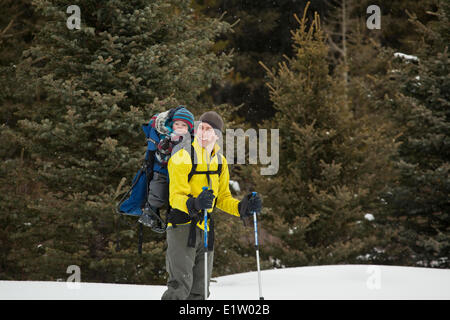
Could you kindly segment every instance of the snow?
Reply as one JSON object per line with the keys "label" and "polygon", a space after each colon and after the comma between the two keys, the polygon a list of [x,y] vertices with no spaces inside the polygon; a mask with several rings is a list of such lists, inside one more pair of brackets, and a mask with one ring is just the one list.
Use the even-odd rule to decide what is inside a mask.
{"label": "snow", "polygon": [[240,190],[240,186],[238,182],[233,180],[229,180],[229,184],[233,191],[237,193],[238,193],[242,190]]}
{"label": "snow", "polygon": [[[265,300],[303,300],[316,299],[347,300],[351,299],[366,300],[392,300],[414,299],[423,300],[433,299],[446,300],[450,299],[450,269],[444,269],[372,265],[334,265],[262,270],[262,290]],[[13,281],[0,281],[0,300],[13,300],[17,299],[32,300],[93,300],[125,300],[130,299],[139,300],[150,299],[159,300],[166,287],[154,285],[134,285],[73,282]],[[258,280],[256,271],[213,278],[210,300],[258,300]]]}
{"label": "snow", "polygon": [[393,56],[401,58],[408,60],[418,61],[419,60],[417,56],[409,55],[403,53],[397,52],[393,54],[395,55]]}

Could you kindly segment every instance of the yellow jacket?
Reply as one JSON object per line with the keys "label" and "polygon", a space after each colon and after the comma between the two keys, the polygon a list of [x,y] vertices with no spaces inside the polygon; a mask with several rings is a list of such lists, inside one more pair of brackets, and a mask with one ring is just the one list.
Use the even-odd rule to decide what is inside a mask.
{"label": "yellow jacket", "polygon": [[[190,195],[197,197],[202,191],[202,187],[208,187],[208,180],[206,174],[194,174],[189,182],[188,176],[192,168],[192,163],[190,154],[190,150],[183,148],[174,153],[169,160],[168,164],[169,182],[169,202],[171,207],[188,214],[186,203]],[[208,162],[209,164],[209,171],[213,171],[218,170],[219,160],[221,156],[222,168],[220,178],[218,174],[210,174],[211,184],[211,188],[215,196],[216,206],[223,211],[235,216],[240,216],[238,209],[239,200],[233,198],[229,189],[229,172],[226,158],[218,152],[220,148],[216,143],[210,156],[208,155],[206,149],[200,146],[196,137],[192,143],[196,154],[197,163],[196,171],[208,171]],[[199,221],[196,225],[203,230],[203,221]],[[212,212],[212,208],[207,211]],[[168,226],[172,225],[169,222]]]}

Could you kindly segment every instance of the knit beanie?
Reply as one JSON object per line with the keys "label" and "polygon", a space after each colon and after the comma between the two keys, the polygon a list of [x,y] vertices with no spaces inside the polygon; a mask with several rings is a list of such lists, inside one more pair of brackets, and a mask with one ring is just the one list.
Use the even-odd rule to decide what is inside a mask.
{"label": "knit beanie", "polygon": [[170,124],[172,127],[173,122],[177,121],[181,121],[185,122],[188,126],[189,131],[192,132],[194,125],[194,115],[188,110],[184,107],[181,107],[175,112],[172,118],[172,122]]}
{"label": "knit beanie", "polygon": [[222,118],[219,114],[214,111],[208,111],[201,115],[199,121],[202,122],[208,123],[214,129],[216,129],[222,132],[224,125],[223,119]]}

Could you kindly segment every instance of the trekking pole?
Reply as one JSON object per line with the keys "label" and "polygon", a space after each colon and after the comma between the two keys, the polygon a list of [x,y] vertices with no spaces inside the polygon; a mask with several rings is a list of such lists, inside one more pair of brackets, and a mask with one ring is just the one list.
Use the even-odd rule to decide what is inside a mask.
{"label": "trekking pole", "polygon": [[[208,284],[208,259],[207,255],[208,251],[208,241],[207,220],[207,209],[204,209],[204,251],[205,249],[204,256],[204,300],[207,300]],[[204,187],[202,189],[207,191],[208,187]]]}
{"label": "trekking pole", "polygon": [[[207,220],[207,216],[208,214],[207,209],[204,209],[204,251],[205,249],[204,258],[204,289],[204,300],[207,300],[208,286],[208,260],[207,256],[208,250],[208,241]],[[201,188],[204,190],[212,189],[211,181],[208,175],[208,187],[205,186]],[[208,156],[206,162],[208,172],[210,169],[210,161],[208,161]]]}
{"label": "trekking pole", "polygon": [[[258,235],[257,217],[257,214],[255,210],[253,213],[254,228],[256,253],[257,263],[258,280],[259,292],[259,299],[264,301],[264,297],[262,295],[261,272],[260,269],[259,250]],[[252,197],[256,197],[256,192],[252,192]]]}

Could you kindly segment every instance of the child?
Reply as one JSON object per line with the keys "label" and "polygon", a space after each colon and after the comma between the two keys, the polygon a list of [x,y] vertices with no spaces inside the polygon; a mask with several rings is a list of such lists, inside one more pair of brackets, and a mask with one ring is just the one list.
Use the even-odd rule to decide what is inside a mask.
{"label": "child", "polygon": [[167,163],[171,155],[173,147],[181,142],[188,133],[192,135],[194,124],[194,117],[192,113],[181,105],[174,113],[172,119],[169,119],[169,111],[163,112],[152,117],[150,124],[159,134],[160,140],[155,151],[155,159],[153,169],[153,177],[149,184],[148,200],[143,210],[143,213],[138,221],[144,225],[150,227],[154,231],[160,233],[164,232],[163,223],[158,210],[168,201],[168,182]]}

